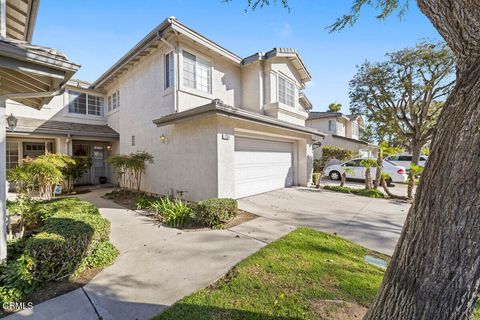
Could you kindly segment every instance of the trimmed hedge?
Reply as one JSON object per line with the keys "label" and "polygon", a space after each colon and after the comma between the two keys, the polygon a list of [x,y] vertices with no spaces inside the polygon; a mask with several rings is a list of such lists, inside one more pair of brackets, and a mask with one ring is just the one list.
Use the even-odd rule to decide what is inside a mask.
{"label": "trimmed hedge", "polygon": [[108,242],[110,225],[109,221],[101,217],[99,211],[93,204],[74,198],[66,198],[36,203],[34,209],[35,214],[45,219],[38,233],[28,238],[9,243],[9,260],[7,264],[0,267],[0,301],[19,301],[26,295],[32,292],[48,281],[55,281],[78,275],[86,268],[105,266],[113,262],[119,252]]}
{"label": "trimmed hedge", "polygon": [[362,189],[347,187],[325,185],[323,188],[327,190],[344,193],[356,194],[357,195],[373,198],[385,198],[385,196],[382,192],[377,189]]}
{"label": "trimmed hedge", "polygon": [[41,282],[55,280],[60,280],[73,274],[81,266],[84,259],[90,255],[95,247],[101,242],[108,240],[110,226],[109,221],[101,217],[97,209],[93,204],[75,199],[68,199],[64,200],[59,200],[57,204],[53,202],[46,207],[55,212],[51,217],[47,219],[46,224],[41,228],[41,232],[33,236],[26,241],[25,253],[33,259],[34,263],[34,267],[31,271],[35,279]]}
{"label": "trimmed hedge", "polygon": [[218,228],[222,228],[222,223],[226,222],[236,216],[238,211],[238,204],[235,199],[225,198],[213,198],[211,199],[207,199],[199,202],[196,207],[196,218],[202,223],[210,227],[218,229]]}

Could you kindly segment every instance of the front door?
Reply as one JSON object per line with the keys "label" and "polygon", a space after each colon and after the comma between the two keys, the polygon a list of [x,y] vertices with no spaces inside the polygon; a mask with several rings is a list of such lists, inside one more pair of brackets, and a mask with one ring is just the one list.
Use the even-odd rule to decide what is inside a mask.
{"label": "front door", "polygon": [[105,147],[101,146],[94,146],[93,149],[93,179],[92,183],[95,184],[99,183],[99,178],[102,177],[106,176],[105,159]]}

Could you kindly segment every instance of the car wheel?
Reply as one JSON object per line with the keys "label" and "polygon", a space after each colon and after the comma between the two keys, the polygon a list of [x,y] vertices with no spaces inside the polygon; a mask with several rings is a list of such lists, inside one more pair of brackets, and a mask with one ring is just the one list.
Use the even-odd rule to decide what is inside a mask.
{"label": "car wheel", "polygon": [[340,180],[341,178],[341,176],[339,172],[337,171],[331,171],[329,174],[330,179],[333,180]]}

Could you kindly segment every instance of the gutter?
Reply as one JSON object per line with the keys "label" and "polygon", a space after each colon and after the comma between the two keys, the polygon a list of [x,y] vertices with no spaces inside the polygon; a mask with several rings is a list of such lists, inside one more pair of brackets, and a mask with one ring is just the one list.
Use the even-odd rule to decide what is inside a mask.
{"label": "gutter", "polygon": [[222,115],[272,126],[298,132],[310,134],[322,137],[325,137],[325,134],[315,129],[303,126],[293,124],[263,115],[226,105],[219,99],[215,99],[209,104],[184,111],[172,114],[153,120],[153,123],[159,127],[176,123],[178,121],[202,115]]}
{"label": "gutter", "polygon": [[358,143],[365,145],[370,145],[369,143],[365,141],[352,138],[350,138],[346,137],[333,134],[332,133],[332,137],[346,140]]}

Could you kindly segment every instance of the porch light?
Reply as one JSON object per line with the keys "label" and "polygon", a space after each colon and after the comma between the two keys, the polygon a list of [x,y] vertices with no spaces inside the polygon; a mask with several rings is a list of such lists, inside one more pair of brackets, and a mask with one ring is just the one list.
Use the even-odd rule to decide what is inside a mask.
{"label": "porch light", "polygon": [[7,120],[7,124],[9,129],[9,131],[13,132],[17,125],[17,123],[18,119],[12,114],[5,120]]}
{"label": "porch light", "polygon": [[108,150],[106,151],[111,151],[112,148],[111,145],[107,145],[106,149]]}
{"label": "porch light", "polygon": [[166,143],[168,141],[167,137],[163,134],[160,136],[160,140],[162,143]]}

